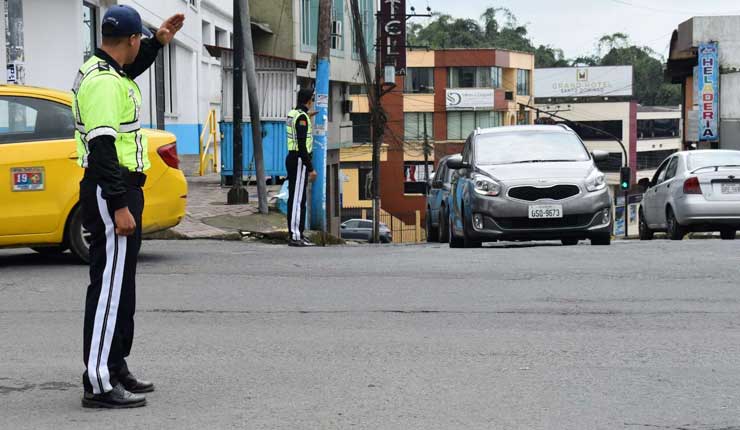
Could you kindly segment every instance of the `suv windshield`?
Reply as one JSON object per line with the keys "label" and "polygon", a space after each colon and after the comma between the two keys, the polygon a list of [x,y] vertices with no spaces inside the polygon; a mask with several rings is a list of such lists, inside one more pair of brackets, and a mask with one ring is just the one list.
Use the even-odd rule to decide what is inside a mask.
{"label": "suv windshield", "polygon": [[736,166],[740,165],[740,151],[717,151],[715,152],[705,152],[693,153],[689,155],[689,170],[693,171],[697,169],[708,167]]}
{"label": "suv windshield", "polygon": [[475,148],[475,163],[481,165],[491,165],[540,162],[557,162],[586,161],[590,160],[590,155],[576,134],[568,132],[556,131],[514,131],[512,132],[484,134],[477,137]]}

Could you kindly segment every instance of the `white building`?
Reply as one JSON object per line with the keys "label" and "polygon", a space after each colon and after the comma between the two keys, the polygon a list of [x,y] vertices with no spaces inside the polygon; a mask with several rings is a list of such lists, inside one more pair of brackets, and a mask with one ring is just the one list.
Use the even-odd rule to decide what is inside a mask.
{"label": "white building", "polygon": [[[232,0],[4,0],[12,10],[10,24],[16,33],[22,32],[22,58],[18,58],[18,83],[64,90],[69,90],[80,65],[101,41],[100,21],[108,7],[115,4],[128,4],[138,10],[146,25],[156,28],[171,15],[183,12],[186,16],[185,24],[172,44],[164,49],[161,57],[148,72],[137,79],[145,100],[142,110],[143,124],[148,127],[157,127],[157,105],[164,114],[164,128],[177,135],[179,154],[197,154],[200,131],[210,109],[215,109],[221,120],[222,88],[220,61],[209,55],[203,45],[210,45],[231,48],[233,43]],[[318,0],[294,0],[281,9],[272,0],[250,0],[253,33],[257,52],[311,62],[316,50]],[[349,119],[349,84],[363,82],[353,37],[348,2],[335,0],[333,15],[335,34],[331,62],[331,80],[329,146],[335,147],[352,144],[352,124]],[[375,2],[371,0],[360,0],[367,23],[369,45],[372,50]],[[1,50],[0,60],[7,64],[17,63],[5,31],[0,31],[0,37],[7,49]],[[309,68],[298,72],[307,85],[316,73]],[[16,18],[18,5],[22,5],[20,26]],[[9,23],[1,20],[3,28]]]}

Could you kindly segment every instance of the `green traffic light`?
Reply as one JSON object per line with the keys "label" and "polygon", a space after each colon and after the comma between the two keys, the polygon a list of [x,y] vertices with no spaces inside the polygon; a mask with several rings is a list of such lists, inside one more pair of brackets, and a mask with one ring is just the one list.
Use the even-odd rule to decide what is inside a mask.
{"label": "green traffic light", "polygon": [[621,184],[623,189],[625,189],[629,188],[629,184],[626,182],[622,182],[622,184]]}

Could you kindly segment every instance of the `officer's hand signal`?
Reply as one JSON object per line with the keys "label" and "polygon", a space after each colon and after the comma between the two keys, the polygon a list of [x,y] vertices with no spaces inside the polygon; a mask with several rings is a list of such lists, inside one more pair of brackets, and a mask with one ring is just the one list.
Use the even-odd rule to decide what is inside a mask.
{"label": "officer's hand signal", "polygon": [[184,14],[176,14],[171,17],[164,22],[162,24],[156,34],[156,38],[162,45],[166,45],[170,43],[174,38],[177,32],[183,28],[185,18]]}

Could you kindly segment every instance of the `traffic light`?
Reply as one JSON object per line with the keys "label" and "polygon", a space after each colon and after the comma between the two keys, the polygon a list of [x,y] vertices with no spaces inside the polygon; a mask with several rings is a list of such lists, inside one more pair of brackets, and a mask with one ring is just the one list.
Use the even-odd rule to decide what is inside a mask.
{"label": "traffic light", "polygon": [[631,168],[629,167],[622,167],[620,171],[620,186],[621,190],[626,191],[630,190],[631,184]]}

